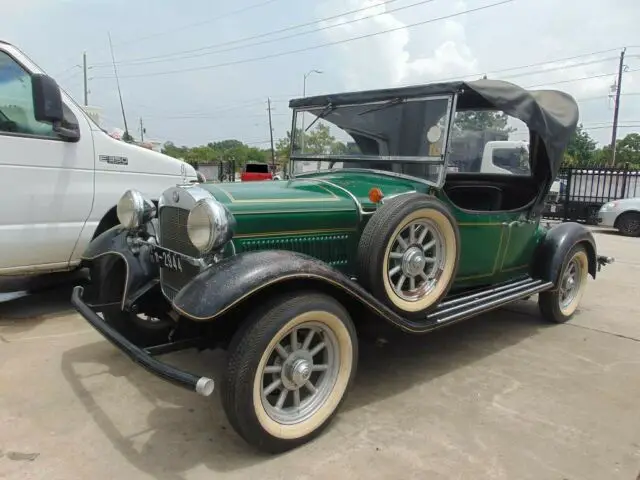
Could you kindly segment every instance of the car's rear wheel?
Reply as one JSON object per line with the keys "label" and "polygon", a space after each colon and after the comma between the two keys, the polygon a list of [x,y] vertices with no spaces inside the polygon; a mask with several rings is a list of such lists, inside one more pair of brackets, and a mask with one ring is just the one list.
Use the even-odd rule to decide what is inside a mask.
{"label": "car's rear wheel", "polygon": [[617,222],[617,226],[620,232],[624,235],[634,237],[640,236],[640,213],[634,212],[628,212],[622,214]]}
{"label": "car's rear wheel", "polygon": [[447,293],[453,282],[459,258],[459,232],[454,218],[445,205],[435,198],[422,194],[408,194],[397,198],[382,206],[373,216],[364,229],[358,249],[358,280],[375,295],[400,315],[419,318],[436,305]]}
{"label": "car's rear wheel", "polygon": [[563,323],[571,319],[575,312],[585,291],[587,283],[589,262],[586,250],[583,245],[578,245],[568,254],[562,269],[556,286],[553,290],[540,293],[538,302],[540,311],[546,320],[557,323]]}
{"label": "car's rear wheel", "polygon": [[230,423],[240,436],[260,450],[276,453],[292,449],[313,439],[329,424],[344,398],[356,371],[358,346],[355,328],[347,312],[339,302],[323,294],[305,292],[285,295],[275,299],[250,317],[245,326],[236,333],[230,345],[228,364],[223,382],[222,402]]}

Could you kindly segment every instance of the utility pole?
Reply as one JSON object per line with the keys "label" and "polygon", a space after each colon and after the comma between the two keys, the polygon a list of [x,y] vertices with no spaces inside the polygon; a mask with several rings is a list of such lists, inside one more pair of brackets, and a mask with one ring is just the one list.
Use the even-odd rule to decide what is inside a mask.
{"label": "utility pole", "polygon": [[275,174],[275,153],[273,139],[273,131],[272,124],[271,107],[270,98],[268,98],[268,111],[269,119],[270,141],[271,146],[272,162],[272,173]]}
{"label": "utility pole", "polygon": [[622,86],[622,79],[624,68],[624,58],[626,50],[626,46],[622,51],[620,55],[620,60],[617,81],[617,86],[615,98],[614,113],[611,147],[612,153],[611,162],[611,166],[615,166],[616,146],[616,142],[618,123],[619,107],[621,90]]}
{"label": "utility pole", "polygon": [[88,83],[87,68],[88,70],[87,63],[87,57],[86,52],[83,52],[83,63],[84,85],[84,105],[88,107]]}
{"label": "utility pole", "polygon": [[141,142],[145,141],[144,140],[144,135],[145,131],[143,123],[143,120],[141,116],[140,118],[140,128]]}

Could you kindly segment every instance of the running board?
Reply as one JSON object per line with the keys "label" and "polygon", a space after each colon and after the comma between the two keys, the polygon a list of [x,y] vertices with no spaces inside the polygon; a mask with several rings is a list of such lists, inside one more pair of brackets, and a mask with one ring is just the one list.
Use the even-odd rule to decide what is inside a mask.
{"label": "running board", "polygon": [[486,312],[520,299],[552,288],[554,283],[530,278],[510,282],[495,287],[491,287],[452,298],[441,303],[438,308],[427,316],[427,320],[436,324],[441,324],[456,321]]}

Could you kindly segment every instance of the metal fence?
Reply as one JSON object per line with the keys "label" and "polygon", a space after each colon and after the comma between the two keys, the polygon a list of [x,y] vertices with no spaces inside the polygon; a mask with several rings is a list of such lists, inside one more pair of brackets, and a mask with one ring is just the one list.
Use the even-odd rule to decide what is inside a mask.
{"label": "metal fence", "polygon": [[622,168],[598,167],[586,169],[585,168],[562,168],[557,179],[560,183],[560,192],[557,198],[547,203],[544,213],[544,217],[558,220],[584,222],[595,225],[599,208],[606,203],[618,199],[640,196],[640,170],[626,167]]}

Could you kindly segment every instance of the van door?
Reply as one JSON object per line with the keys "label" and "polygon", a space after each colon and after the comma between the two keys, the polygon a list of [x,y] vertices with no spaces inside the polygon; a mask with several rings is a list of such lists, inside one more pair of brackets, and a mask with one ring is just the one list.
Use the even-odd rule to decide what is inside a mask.
{"label": "van door", "polygon": [[86,219],[91,211],[94,191],[94,157],[92,135],[88,122],[79,108],[70,102],[65,102],[65,127],[78,129],[81,140],[74,142],[64,141],[53,130],[52,125],[35,121],[32,93],[31,72],[5,50],[0,49],[0,200],[0,274],[17,274],[68,268],[70,257]]}

